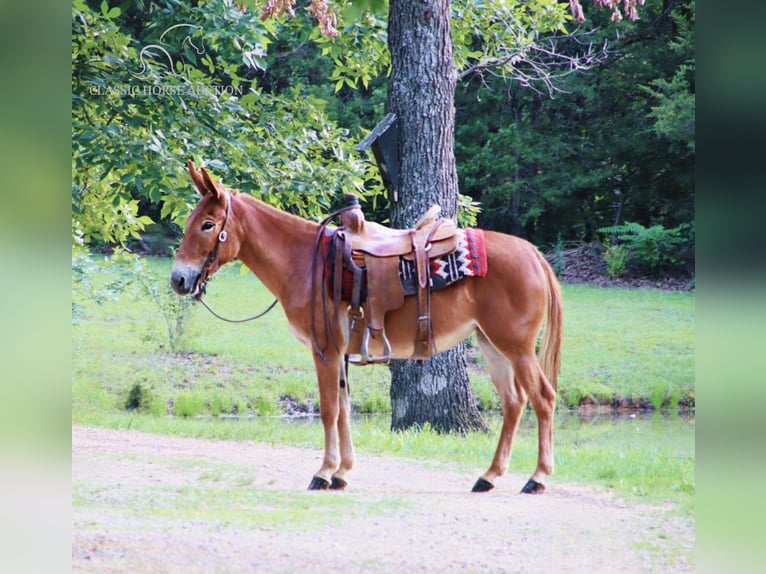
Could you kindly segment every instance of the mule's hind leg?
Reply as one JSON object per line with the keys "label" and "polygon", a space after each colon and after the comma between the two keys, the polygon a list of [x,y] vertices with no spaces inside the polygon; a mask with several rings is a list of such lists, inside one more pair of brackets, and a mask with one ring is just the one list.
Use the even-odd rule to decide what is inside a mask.
{"label": "mule's hind leg", "polygon": [[538,494],[545,490],[544,484],[548,476],[552,475],[554,467],[553,444],[553,423],[555,408],[556,392],[543,372],[534,354],[528,353],[516,358],[511,359],[518,384],[524,388],[535,412],[538,424],[538,460],[537,467],[531,478],[523,488],[522,493]]}
{"label": "mule's hind leg", "polygon": [[519,424],[520,418],[527,401],[525,392],[515,381],[513,371],[509,362],[488,340],[481,331],[477,330],[477,338],[479,346],[487,362],[491,378],[499,396],[503,415],[503,424],[495,454],[489,469],[478,479],[472,490],[476,492],[483,492],[493,489],[495,479],[503,475],[507,470],[511,455],[513,439]]}

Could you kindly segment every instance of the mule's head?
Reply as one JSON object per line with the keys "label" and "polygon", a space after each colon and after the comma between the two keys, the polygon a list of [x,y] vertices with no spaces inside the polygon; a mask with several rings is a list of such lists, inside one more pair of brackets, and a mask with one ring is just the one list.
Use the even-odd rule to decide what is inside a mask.
{"label": "mule's head", "polygon": [[195,187],[202,197],[200,202],[188,218],[182,243],[177,253],[170,277],[171,286],[177,294],[199,296],[206,282],[220,266],[233,259],[236,255],[238,241],[228,235],[232,231],[231,218],[231,204],[234,194],[212,178],[204,168],[196,170],[192,162],[188,160],[187,165]]}

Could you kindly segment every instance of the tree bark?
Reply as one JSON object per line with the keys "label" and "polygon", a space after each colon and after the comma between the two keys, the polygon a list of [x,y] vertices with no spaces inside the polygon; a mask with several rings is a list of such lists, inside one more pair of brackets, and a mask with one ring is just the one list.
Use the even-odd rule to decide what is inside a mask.
{"label": "tree bark", "polygon": [[[454,93],[457,77],[453,59],[450,23],[450,0],[390,0],[388,41],[393,65],[386,110],[398,116],[399,186],[398,201],[391,205],[391,222],[394,227],[404,228],[412,226],[431,205],[440,204],[443,217],[457,217],[458,185],[454,154]],[[487,429],[478,410],[467,374],[463,344],[424,361],[391,361],[392,430],[399,430],[428,423],[439,432],[462,432]]]}

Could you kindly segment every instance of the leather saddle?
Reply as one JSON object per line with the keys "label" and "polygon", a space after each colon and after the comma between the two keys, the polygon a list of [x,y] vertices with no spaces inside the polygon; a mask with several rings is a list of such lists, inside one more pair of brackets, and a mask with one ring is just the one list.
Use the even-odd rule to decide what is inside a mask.
{"label": "leather saddle", "polygon": [[[333,234],[334,258],[334,299],[336,311],[340,304],[341,290],[339,278],[345,269],[353,274],[349,313],[349,344],[347,354],[353,364],[387,363],[390,359],[391,347],[385,332],[385,316],[387,312],[402,307],[406,300],[399,273],[400,257],[413,261],[416,274],[417,313],[413,359],[425,359],[436,353],[430,311],[431,280],[429,260],[454,252],[458,241],[456,224],[450,219],[437,218],[440,209],[437,205],[429,209],[411,229],[392,229],[374,222],[366,221],[357,197],[352,194],[345,194],[346,206],[341,213],[341,225]],[[363,285],[367,294],[363,298]]]}

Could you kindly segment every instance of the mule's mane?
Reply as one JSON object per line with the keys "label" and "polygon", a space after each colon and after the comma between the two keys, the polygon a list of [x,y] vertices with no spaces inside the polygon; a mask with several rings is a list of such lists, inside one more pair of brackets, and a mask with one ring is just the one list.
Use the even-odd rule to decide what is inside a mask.
{"label": "mule's mane", "polygon": [[243,193],[238,190],[230,190],[233,195],[247,203],[249,202],[259,209],[268,212],[270,216],[284,221],[291,226],[299,226],[303,229],[312,231],[316,231],[318,224],[297,215],[292,214],[275,207],[247,193]]}

